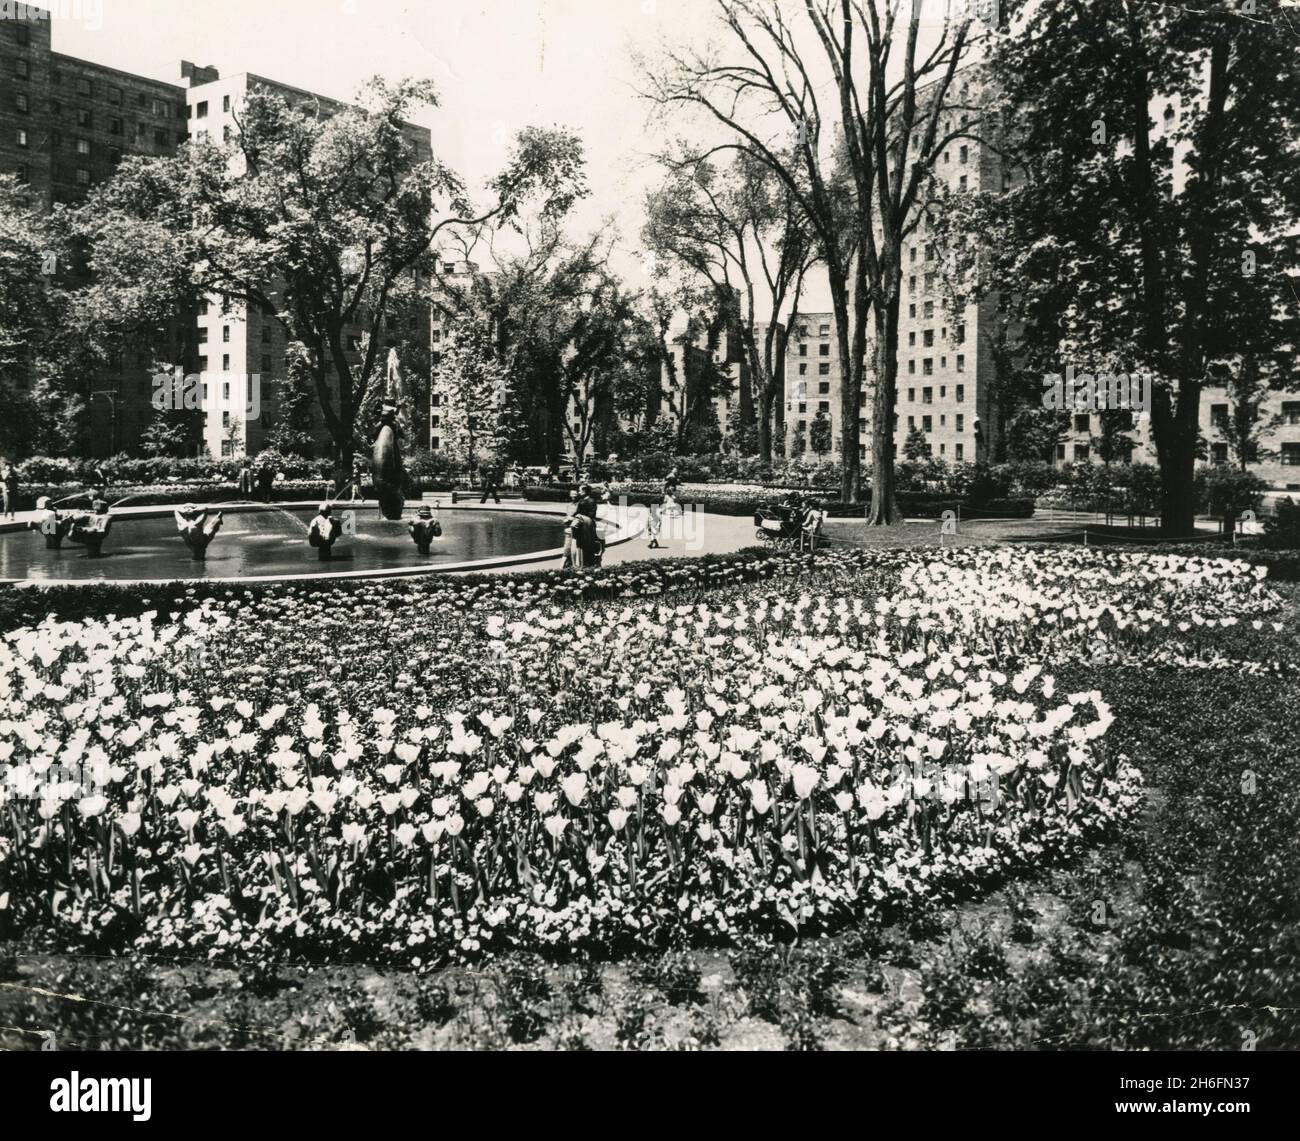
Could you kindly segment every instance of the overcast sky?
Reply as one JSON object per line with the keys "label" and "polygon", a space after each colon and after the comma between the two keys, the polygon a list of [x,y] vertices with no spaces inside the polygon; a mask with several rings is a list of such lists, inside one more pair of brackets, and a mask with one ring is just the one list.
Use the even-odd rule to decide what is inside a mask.
{"label": "overcast sky", "polygon": [[[652,52],[662,39],[699,46],[716,34],[709,0],[201,0],[45,0],[51,9],[69,16],[54,21],[54,50],[161,79],[179,82],[179,60],[217,67],[223,75],[251,72],[340,99],[349,99],[369,76],[432,78],[443,104],[422,120],[432,130],[434,149],[476,187],[502,167],[511,135],[522,125],[563,125],[576,130],[585,142],[592,193],[572,219],[575,238],[613,218],[622,237],[616,267],[638,286],[644,282],[637,259],[643,191],[655,179],[646,159],[656,140],[646,132],[647,105],[636,96],[633,52]],[[820,281],[808,292],[806,310],[829,308],[828,294]]]}

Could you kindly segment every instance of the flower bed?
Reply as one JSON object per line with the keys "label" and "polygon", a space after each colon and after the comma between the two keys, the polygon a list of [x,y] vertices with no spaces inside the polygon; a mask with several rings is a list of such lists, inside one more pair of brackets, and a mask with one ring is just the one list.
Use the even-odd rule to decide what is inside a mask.
{"label": "flower bed", "polygon": [[1094,655],[1099,638],[1114,656],[1159,656],[1276,608],[1276,598],[1245,564],[1090,552],[961,551],[855,553],[821,563],[822,581],[737,585],[734,572],[720,577],[715,596],[636,597],[579,602],[559,576],[391,592],[382,584],[345,594],[299,591],[208,598],[184,612],[98,618],[15,630],[0,645],[0,755],[10,763],[0,853],[10,928],[49,927],[63,943],[201,957],[327,958],[422,964],[524,946],[613,948],[679,939],[721,942],[748,931],[822,930],[917,897],[955,899],[1029,867],[1066,859],[1132,818],[1141,782],[1129,759],[1106,748],[1110,712],[1100,692],[1060,693],[1043,662]]}

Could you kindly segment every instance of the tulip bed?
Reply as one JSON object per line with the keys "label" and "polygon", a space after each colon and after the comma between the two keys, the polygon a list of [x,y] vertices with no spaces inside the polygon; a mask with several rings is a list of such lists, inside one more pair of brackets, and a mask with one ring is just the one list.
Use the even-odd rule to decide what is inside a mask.
{"label": "tulip bed", "polygon": [[1065,862],[1130,826],[1143,802],[1137,760],[1108,745],[1111,712],[1103,692],[1059,690],[1051,672],[1061,662],[1233,663],[1222,651],[1243,628],[1267,624],[1281,605],[1260,572],[1241,563],[1091,551],[841,551],[808,562],[769,560],[759,582],[743,582],[745,570],[667,585],[653,573],[623,578],[614,598],[581,600],[560,576],[208,597],[172,611],[49,622],[12,631],[0,644],[0,761],[8,765],[0,803],[0,915],[8,932],[43,931],[66,947],[214,959],[310,960],[429,965],[523,948],[608,951],[674,942],[724,943],[756,933],[826,931],[924,899],[950,902],[1034,869]]}

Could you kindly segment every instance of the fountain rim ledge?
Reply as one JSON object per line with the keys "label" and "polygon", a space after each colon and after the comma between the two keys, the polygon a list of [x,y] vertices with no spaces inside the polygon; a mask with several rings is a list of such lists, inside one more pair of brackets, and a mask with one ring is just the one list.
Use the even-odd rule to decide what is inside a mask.
{"label": "fountain rim ledge", "polygon": [[[522,554],[448,563],[349,571],[210,577],[179,576],[144,579],[106,579],[84,578],[34,579],[0,578],[0,586],[11,586],[17,589],[42,589],[72,586],[109,586],[113,587],[160,586],[178,583],[232,584],[404,578],[445,573],[467,573],[546,561],[561,558],[565,549],[561,546]],[[518,510],[515,505],[447,504],[438,502],[439,511],[469,511],[473,510],[564,518],[567,512],[551,509]],[[319,500],[261,503],[215,504],[223,511],[234,513],[263,511],[269,508],[311,509],[319,505]],[[632,525],[626,518],[601,522],[615,522],[615,529],[606,539],[606,547],[618,546],[636,538],[645,528]],[[123,520],[165,518],[173,513],[174,505],[143,505],[121,513]],[[0,534],[29,530],[27,522],[5,522],[0,527]],[[373,501],[368,501],[367,506],[374,508]]]}

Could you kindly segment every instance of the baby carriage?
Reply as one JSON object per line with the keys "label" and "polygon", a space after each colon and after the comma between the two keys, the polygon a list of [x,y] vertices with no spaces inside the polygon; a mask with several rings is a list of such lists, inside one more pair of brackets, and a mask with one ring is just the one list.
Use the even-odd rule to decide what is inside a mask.
{"label": "baby carriage", "polygon": [[798,500],[789,500],[783,503],[760,506],[753,517],[756,528],[756,536],[761,541],[799,550],[815,550],[821,530],[822,512]]}

